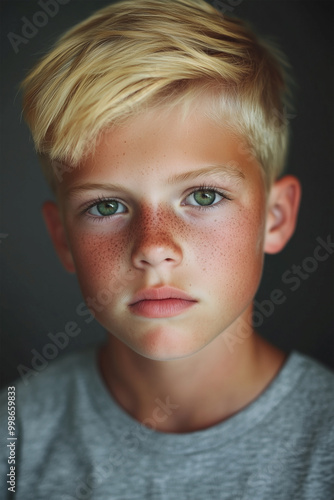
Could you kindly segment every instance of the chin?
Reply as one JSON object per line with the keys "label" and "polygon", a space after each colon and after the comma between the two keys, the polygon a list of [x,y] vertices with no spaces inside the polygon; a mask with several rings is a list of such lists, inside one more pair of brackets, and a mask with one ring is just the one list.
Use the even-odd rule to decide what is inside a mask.
{"label": "chin", "polygon": [[203,343],[203,338],[200,345],[191,338],[186,339],[186,334],[181,332],[175,333],[175,330],[171,335],[171,331],[160,331],[159,332],[147,333],[144,338],[140,338],[140,342],[131,342],[127,343],[128,347],[129,347],[140,355],[149,359],[157,361],[170,361],[189,357],[196,353],[206,346]]}

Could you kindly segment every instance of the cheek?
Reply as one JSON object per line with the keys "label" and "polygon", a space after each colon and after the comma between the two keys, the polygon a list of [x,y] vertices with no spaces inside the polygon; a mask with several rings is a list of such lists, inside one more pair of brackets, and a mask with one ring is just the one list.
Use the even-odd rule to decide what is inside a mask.
{"label": "cheek", "polygon": [[262,273],[263,259],[262,245],[263,237],[263,217],[261,212],[256,213],[240,211],[240,213],[222,220],[218,218],[194,235],[191,247],[196,262],[195,273],[203,278],[203,284],[211,285],[211,293],[232,301],[236,300],[244,301],[257,290]]}
{"label": "cheek", "polygon": [[126,243],[124,237],[111,237],[110,234],[98,234],[87,233],[87,234],[74,236],[70,242],[72,253],[76,268],[77,275],[81,290],[84,296],[95,296],[101,289],[110,289],[118,283],[122,281],[122,277],[126,270],[122,266],[124,259],[125,247]]}

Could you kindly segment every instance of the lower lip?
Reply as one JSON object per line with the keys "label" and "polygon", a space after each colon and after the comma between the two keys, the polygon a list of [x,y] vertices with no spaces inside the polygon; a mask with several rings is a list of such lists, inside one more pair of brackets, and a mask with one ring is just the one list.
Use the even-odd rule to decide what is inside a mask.
{"label": "lower lip", "polygon": [[180,314],[191,307],[197,302],[194,301],[190,301],[182,299],[176,299],[172,299],[152,300],[143,300],[131,305],[130,304],[130,309],[137,315],[149,318],[163,318],[172,317]]}

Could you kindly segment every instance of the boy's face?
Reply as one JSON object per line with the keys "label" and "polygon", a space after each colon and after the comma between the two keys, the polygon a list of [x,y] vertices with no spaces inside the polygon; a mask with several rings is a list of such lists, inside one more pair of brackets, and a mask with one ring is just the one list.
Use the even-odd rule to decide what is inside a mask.
{"label": "boy's face", "polygon": [[[263,249],[266,215],[266,198],[261,168],[254,158],[245,154],[240,146],[244,141],[226,128],[219,127],[204,116],[199,108],[182,121],[176,107],[173,111],[152,110],[129,120],[127,124],[105,133],[99,142],[94,154],[78,168],[65,175],[59,187],[59,202],[67,238],[83,295],[93,310],[98,321],[109,331],[142,356],[159,360],[174,359],[196,353],[241,317],[248,318],[252,301],[260,281],[263,262]],[[181,290],[189,296],[189,300],[138,300],[137,294],[143,290],[168,286]]]}

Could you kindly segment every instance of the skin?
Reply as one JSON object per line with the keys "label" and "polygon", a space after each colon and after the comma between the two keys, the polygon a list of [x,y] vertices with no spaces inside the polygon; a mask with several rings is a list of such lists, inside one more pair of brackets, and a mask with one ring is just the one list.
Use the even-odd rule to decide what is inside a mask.
{"label": "skin", "polygon": [[[199,106],[183,120],[178,107],[168,111],[151,110],[130,119],[125,125],[105,132],[101,137],[94,153],[77,168],[66,174],[58,187],[57,204],[47,201],[43,207],[43,214],[58,255],[67,271],[76,273],[83,294],[99,322],[110,332],[107,345],[100,350],[99,364],[102,375],[111,394],[122,407],[137,420],[142,421],[154,412],[156,397],[165,400],[167,396],[178,408],[155,425],[158,430],[166,432],[186,432],[202,429],[229,418],[256,398],[277,374],[285,359],[285,354],[259,337],[251,326],[252,302],[261,278],[264,253],[276,253],[282,249],[294,232],[300,197],[299,181],[290,175],[281,179],[266,193],[262,169],[254,157],[244,154],[239,145],[245,139],[233,133],[227,124],[220,127],[204,116],[204,110]],[[165,285],[176,287],[187,293],[197,301],[191,308],[172,318],[144,318],[134,314],[129,307],[135,293],[144,288],[160,287]],[[98,196],[121,201],[120,212],[107,218],[99,217],[96,206],[84,215],[82,205],[93,204]],[[192,193],[204,187],[214,188],[225,196],[218,196],[211,208],[199,209]],[[78,192],[73,190],[88,183],[103,184],[102,188]],[[195,176],[195,172],[213,167],[216,171]],[[102,289],[107,299],[103,306]]]}

